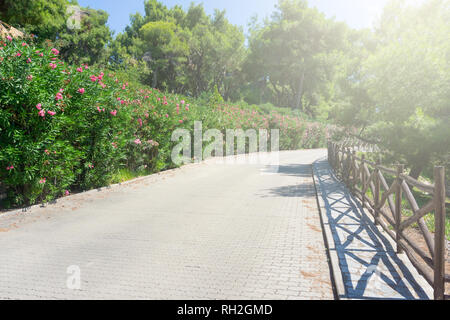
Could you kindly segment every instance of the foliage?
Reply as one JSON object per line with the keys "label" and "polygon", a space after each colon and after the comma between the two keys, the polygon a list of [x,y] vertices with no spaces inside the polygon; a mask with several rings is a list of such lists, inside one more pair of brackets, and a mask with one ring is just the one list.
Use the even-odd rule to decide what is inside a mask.
{"label": "foliage", "polygon": [[262,26],[258,25],[252,26],[249,53],[245,65],[246,74],[252,82],[259,82],[268,97],[269,101],[279,106],[296,108],[314,115],[321,97],[327,98],[330,89],[329,85],[333,78],[333,56],[337,54],[336,52],[343,49],[347,28],[345,24],[328,19],[316,9],[309,8],[306,1],[281,0],[271,20],[267,20]]}
{"label": "foliage", "polygon": [[374,36],[375,47],[370,50],[363,47],[360,54],[363,58],[359,62],[359,73],[353,73],[350,86],[356,89],[353,94],[346,96],[353,98],[339,110],[347,115],[345,123],[349,127],[358,128],[364,137],[377,141],[382,149],[391,151],[397,160],[401,159],[411,167],[411,175],[417,177],[432,162],[444,164],[450,153],[450,129],[449,125],[450,117],[450,42],[448,36],[450,32],[450,2],[446,0],[430,0],[419,6],[407,6],[405,1],[394,1],[386,8]]}
{"label": "foliage", "polygon": [[73,28],[69,28],[68,23],[74,12],[68,10],[70,6],[78,5],[77,0],[24,0],[20,1],[10,0],[0,1],[0,19],[10,24],[23,29],[29,33],[35,36],[35,41],[42,44],[49,41],[54,42],[48,46],[54,46],[60,49],[62,57],[69,63],[85,63],[92,64],[107,61],[107,53],[106,46],[112,39],[112,33],[107,25],[108,15],[105,11],[86,8],[80,8],[79,16],[80,20],[80,29]]}
{"label": "foliage", "polygon": [[186,13],[179,5],[169,9],[156,0],[145,0],[145,17],[138,13],[131,17],[131,22],[123,34],[119,34],[112,44],[113,61],[129,63],[133,61],[145,61],[150,72],[146,71],[148,75],[144,80],[145,84],[165,90],[181,93],[182,92],[197,97],[204,92],[212,91],[215,85],[226,99],[234,95],[239,86],[230,79],[232,75],[239,72],[240,64],[244,56],[244,38],[242,30],[230,24],[226,18],[224,12],[216,11],[213,17],[207,16],[202,5],[196,5],[192,4]]}
{"label": "foliage", "polygon": [[241,107],[224,104],[202,105],[187,103],[187,99],[177,95],[168,95],[158,90],[142,87],[131,78],[132,82],[124,81],[114,72],[85,65],[70,66],[61,60],[57,48],[45,49],[17,40],[0,41],[0,179],[8,188],[7,206],[30,204],[53,199],[71,192],[99,187],[121,179],[123,176],[150,173],[174,167],[171,158],[171,152],[175,143],[171,141],[172,132],[177,128],[184,128],[192,132],[195,119],[203,121],[203,129],[218,128],[223,131],[228,128],[256,129],[263,128],[280,128],[280,148],[285,149],[322,146],[325,141],[325,131],[322,125],[308,123],[298,118],[279,114],[275,111],[265,114],[246,106]]}
{"label": "foliage", "polygon": [[[327,133],[319,122],[333,122],[350,133],[378,144],[386,153],[386,159],[395,159],[408,165],[412,176],[432,176],[432,167],[436,164],[447,166],[450,162],[450,104],[450,23],[450,0],[426,0],[415,6],[403,0],[391,0],[374,30],[354,30],[309,6],[306,0],[279,0],[273,15],[260,23],[255,17],[250,27],[247,47],[242,29],[230,23],[223,11],[216,10],[213,15],[207,15],[202,5],[193,4],[186,10],[179,6],[169,8],[157,0],[144,0],[145,14],[133,14],[126,29],[114,39],[107,25],[108,14],[100,10],[82,8],[81,30],[67,29],[68,6],[77,4],[76,0],[0,0],[0,19],[35,35],[34,40],[43,56],[29,51],[32,45],[23,47],[18,42],[8,43],[3,49],[0,69],[2,73],[0,131],[6,151],[0,155],[5,167],[11,168],[7,161],[19,161],[23,177],[14,176],[13,188],[24,188],[25,201],[58,193],[65,186],[82,189],[104,184],[119,170],[139,172],[169,168],[170,134],[175,127],[192,128],[193,119],[208,121],[203,127],[248,127],[279,128],[283,130],[282,149],[321,146]],[[136,135],[143,141],[151,140],[160,143],[144,152],[127,142],[113,150],[115,159],[104,156],[108,151],[106,141],[117,131],[125,132],[128,142]],[[42,161],[36,154],[49,143],[62,149],[70,161],[56,165],[53,176],[42,169]],[[28,118],[32,113],[28,108],[39,103],[51,107],[58,89],[64,89],[64,99],[54,106],[65,110],[61,117]],[[117,106],[118,91],[125,111],[104,124],[95,111],[98,104],[105,104],[105,111]],[[96,65],[89,68],[97,78],[103,69],[108,68],[103,82],[106,87],[100,89],[83,73],[73,71],[83,64]],[[191,101],[191,109],[181,118],[183,109],[163,113],[161,108],[181,99]],[[111,170],[92,175],[85,167],[99,156]],[[33,185],[37,175],[44,175],[56,179],[52,190],[39,191],[40,185]],[[61,60],[51,61],[51,48],[59,48]],[[81,98],[73,90],[75,85],[89,90]],[[126,121],[136,124],[140,118],[144,125],[138,130]],[[15,57],[12,47],[21,51],[22,57]],[[70,109],[79,104],[80,114]],[[25,81],[27,75],[33,75],[33,81]],[[129,109],[133,104],[139,115]],[[19,144],[23,149],[15,148],[13,142]],[[25,55],[32,60],[26,64]],[[38,128],[37,124],[42,122],[46,125]],[[449,182],[450,170],[446,170]]]}
{"label": "foliage", "polygon": [[0,20],[4,21],[12,25],[26,29],[29,32],[38,36],[43,39],[53,39],[57,33],[61,30],[66,20],[66,7],[69,1],[65,0],[24,0],[20,1],[12,0],[2,0],[0,3]]}

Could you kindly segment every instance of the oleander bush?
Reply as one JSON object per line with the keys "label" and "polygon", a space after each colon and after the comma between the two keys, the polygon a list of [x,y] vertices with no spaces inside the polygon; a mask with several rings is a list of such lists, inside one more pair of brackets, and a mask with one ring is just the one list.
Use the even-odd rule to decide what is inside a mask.
{"label": "oleander bush", "polygon": [[59,57],[59,51],[54,48],[38,48],[33,43],[9,38],[0,41],[0,182],[7,187],[7,198],[2,205],[6,207],[19,206],[49,201],[73,192],[95,188],[110,184],[121,170],[142,174],[147,174],[175,167],[171,160],[171,151],[176,142],[171,141],[172,132],[177,128],[185,128],[192,131],[196,120],[202,121],[203,129],[216,128],[223,131],[227,128],[252,128],[280,128],[280,150],[321,147],[325,144],[326,128],[320,123],[310,123],[295,117],[282,115],[273,110],[269,113],[250,107],[231,106],[219,101],[200,105],[181,96],[169,94],[123,81],[120,75],[111,70],[103,70],[88,65],[72,66],[66,64]]}

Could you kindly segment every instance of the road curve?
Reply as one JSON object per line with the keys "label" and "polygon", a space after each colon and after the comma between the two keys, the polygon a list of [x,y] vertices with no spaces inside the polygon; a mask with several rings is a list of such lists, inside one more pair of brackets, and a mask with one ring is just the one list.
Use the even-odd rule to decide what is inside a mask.
{"label": "road curve", "polygon": [[208,161],[141,179],[121,186],[70,196],[44,208],[35,208],[25,213],[11,213],[0,215],[0,299],[334,299],[311,173],[311,163],[327,154],[325,150],[306,150],[280,153],[280,165],[276,173],[266,166],[252,164],[224,165]]}

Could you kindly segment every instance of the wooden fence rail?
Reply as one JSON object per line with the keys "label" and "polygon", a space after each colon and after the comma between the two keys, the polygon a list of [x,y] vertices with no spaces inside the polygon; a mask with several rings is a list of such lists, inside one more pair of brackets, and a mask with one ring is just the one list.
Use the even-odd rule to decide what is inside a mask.
{"label": "wooden fence rail", "polygon": [[[404,174],[404,166],[400,164],[394,169],[382,166],[380,158],[374,162],[366,160],[364,155],[357,157],[355,150],[345,145],[328,142],[328,160],[335,173],[347,186],[350,191],[360,200],[363,207],[367,209],[374,217],[375,223],[380,226],[395,240],[398,253],[405,252],[412,263],[434,289],[434,299],[439,300],[445,299],[445,282],[450,282],[450,275],[445,275],[445,221],[446,217],[445,204],[446,199],[445,182],[445,167],[434,167],[434,185],[422,183]],[[421,246],[416,239],[405,233],[405,229],[416,223],[423,237],[425,244]],[[430,200],[420,208],[411,189],[413,187],[430,195]],[[430,232],[424,219],[425,215],[434,212],[435,226],[434,235]],[[403,214],[402,202],[404,198],[412,210],[412,215],[408,217]],[[389,175],[392,181],[389,185],[385,175]]]}

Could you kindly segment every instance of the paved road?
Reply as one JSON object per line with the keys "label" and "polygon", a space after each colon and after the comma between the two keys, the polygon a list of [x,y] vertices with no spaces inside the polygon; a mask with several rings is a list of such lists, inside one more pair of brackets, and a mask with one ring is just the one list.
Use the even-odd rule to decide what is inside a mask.
{"label": "paved road", "polygon": [[[34,209],[27,213],[0,215],[0,298],[23,299],[264,299],[334,299],[311,175],[311,163],[325,154],[325,150],[281,152],[279,172],[273,173],[272,167],[260,165],[220,165],[209,161],[142,179],[125,185],[68,197],[49,207]],[[76,289],[78,269],[80,273],[80,289]]]}

